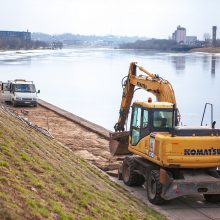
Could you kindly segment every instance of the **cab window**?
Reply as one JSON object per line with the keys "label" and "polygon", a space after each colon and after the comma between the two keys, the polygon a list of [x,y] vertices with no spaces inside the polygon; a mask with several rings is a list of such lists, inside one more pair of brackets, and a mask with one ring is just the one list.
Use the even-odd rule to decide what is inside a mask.
{"label": "cab window", "polygon": [[141,120],[141,108],[139,107],[134,107],[133,109],[132,120],[131,137],[131,143],[132,145],[136,145],[139,141],[140,140],[140,136]]}
{"label": "cab window", "polygon": [[133,115],[132,124],[133,127],[139,127],[140,129],[141,121],[141,108],[137,107],[134,107]]}
{"label": "cab window", "polygon": [[142,125],[143,129],[148,127],[148,111],[147,110],[143,110],[143,127]]}
{"label": "cab window", "polygon": [[153,127],[156,128],[171,128],[172,126],[172,111],[154,111],[153,116]]}

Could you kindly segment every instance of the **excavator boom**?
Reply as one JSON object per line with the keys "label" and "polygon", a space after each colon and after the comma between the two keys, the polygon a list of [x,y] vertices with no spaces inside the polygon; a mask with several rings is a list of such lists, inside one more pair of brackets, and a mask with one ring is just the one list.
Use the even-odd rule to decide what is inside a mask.
{"label": "excavator boom", "polygon": [[[124,128],[126,121],[128,117],[129,111],[133,97],[134,93],[136,87],[140,88],[152,93],[152,94],[156,96],[157,101],[162,102],[169,102],[175,104],[176,104],[175,94],[171,84],[166,80],[162,79],[159,75],[153,74],[149,72],[142,67],[139,67],[136,62],[131,62],[133,63],[130,63],[129,73],[128,74],[127,79],[123,84],[123,92],[118,121],[115,125],[114,128],[116,132],[118,131],[122,131],[126,130]],[[141,75],[137,76],[137,67],[141,72],[145,73],[145,76]]]}
{"label": "excavator boom", "polygon": [[[114,125],[115,132],[110,134],[110,151],[112,155],[124,155],[129,153],[128,148],[128,142],[129,132],[125,130],[125,125],[128,117],[131,104],[135,90],[135,87],[146,90],[156,96],[157,101],[162,102],[167,102],[171,103],[176,104],[175,94],[171,84],[166,80],[165,80],[158,76],[160,75],[152,74],[142,67],[138,66],[136,62],[132,62],[130,65],[128,75],[123,83],[122,82],[123,90],[122,99],[120,107],[119,116],[118,122]],[[137,75],[137,69],[144,73],[144,75]]]}

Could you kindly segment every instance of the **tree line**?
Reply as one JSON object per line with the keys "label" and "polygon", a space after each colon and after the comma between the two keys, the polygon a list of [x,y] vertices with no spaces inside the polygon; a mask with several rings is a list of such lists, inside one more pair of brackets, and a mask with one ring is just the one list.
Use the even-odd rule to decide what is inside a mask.
{"label": "tree line", "polygon": [[[170,51],[188,51],[195,48],[208,47],[213,47],[212,42],[211,40],[202,41],[198,41],[194,44],[196,45],[188,45],[177,43],[177,42],[173,40],[161,39],[151,39],[149,40],[139,40],[133,43],[128,43],[120,44],[119,47],[121,49],[138,49],[151,50]],[[220,40],[217,39],[214,46],[216,47],[220,47]]]}
{"label": "tree line", "polygon": [[122,49],[142,49],[151,50],[170,51],[186,51],[196,47],[194,47],[186,45],[182,45],[173,40],[161,39],[152,39],[150,40],[144,40],[146,41],[139,40],[133,43],[130,43],[120,44],[119,48]]}
{"label": "tree line", "polygon": [[28,49],[47,49],[45,48],[53,49],[57,49],[57,48],[61,49],[63,46],[62,42],[51,42],[53,43],[37,40],[28,40],[17,38],[3,38],[1,39],[0,40],[0,49],[5,50],[11,50]]}

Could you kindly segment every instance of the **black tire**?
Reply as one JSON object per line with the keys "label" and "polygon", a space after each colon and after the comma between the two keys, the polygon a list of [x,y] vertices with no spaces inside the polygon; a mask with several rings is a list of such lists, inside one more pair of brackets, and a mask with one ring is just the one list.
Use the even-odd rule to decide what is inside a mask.
{"label": "black tire", "polygon": [[161,197],[162,189],[162,184],[160,182],[160,171],[158,170],[151,170],[151,173],[150,171],[147,181],[147,187],[146,185],[147,192],[147,196],[149,201],[153,204],[160,205],[165,203],[166,201]]}
{"label": "black tire", "polygon": [[141,186],[145,183],[145,179],[142,175],[138,174],[136,175],[138,176],[136,186]]}
{"label": "black tire", "polygon": [[16,101],[14,99],[12,102],[13,107],[17,107]]}
{"label": "black tire", "polygon": [[123,180],[122,171],[122,165],[120,165],[118,169],[118,180]]}
{"label": "black tire", "polygon": [[203,195],[206,201],[213,203],[219,202],[220,200],[220,194],[205,194]]}
{"label": "black tire", "polygon": [[145,181],[144,177],[139,174],[136,172],[135,171],[135,162],[133,158],[131,157],[125,157],[125,158],[122,165],[122,178],[124,183],[129,186],[139,186],[143,185]]}

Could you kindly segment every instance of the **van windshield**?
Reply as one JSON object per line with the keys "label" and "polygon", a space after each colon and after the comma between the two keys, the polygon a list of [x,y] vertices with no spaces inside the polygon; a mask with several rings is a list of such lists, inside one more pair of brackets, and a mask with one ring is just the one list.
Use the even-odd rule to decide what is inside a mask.
{"label": "van windshield", "polygon": [[14,87],[14,91],[17,92],[23,92],[34,93],[36,92],[35,85],[33,84],[15,84]]}

